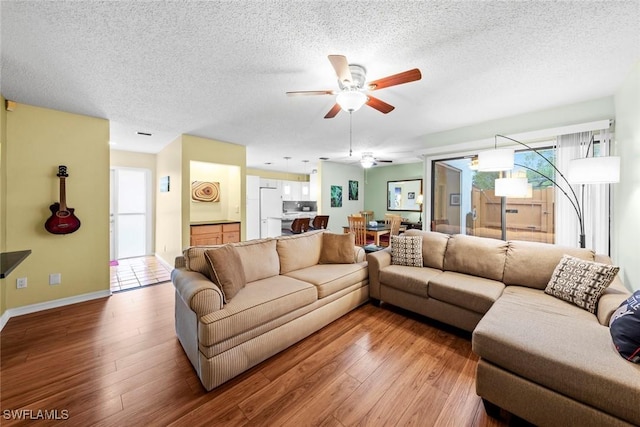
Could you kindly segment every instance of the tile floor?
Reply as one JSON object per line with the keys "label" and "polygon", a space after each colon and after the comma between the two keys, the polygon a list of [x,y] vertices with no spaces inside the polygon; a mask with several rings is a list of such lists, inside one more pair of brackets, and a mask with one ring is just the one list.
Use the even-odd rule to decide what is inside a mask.
{"label": "tile floor", "polygon": [[171,270],[154,256],[148,256],[144,257],[131,258],[118,260],[118,265],[110,265],[110,286],[112,292],[124,291],[165,282],[170,281],[170,276]]}

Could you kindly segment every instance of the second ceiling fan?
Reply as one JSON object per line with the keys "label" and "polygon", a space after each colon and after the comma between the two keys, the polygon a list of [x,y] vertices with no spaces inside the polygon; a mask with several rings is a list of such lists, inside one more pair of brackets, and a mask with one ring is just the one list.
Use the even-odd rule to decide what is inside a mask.
{"label": "second ceiling fan", "polygon": [[349,64],[345,56],[341,55],[329,55],[328,57],[336,73],[340,90],[296,91],[287,92],[287,96],[312,95],[332,95],[337,94],[336,103],[324,117],[326,119],[335,117],[341,109],[350,112],[356,111],[365,104],[385,114],[391,112],[395,107],[366,93],[366,91],[373,91],[422,79],[421,72],[417,68],[366,83],[366,70],[363,66],[356,64]]}

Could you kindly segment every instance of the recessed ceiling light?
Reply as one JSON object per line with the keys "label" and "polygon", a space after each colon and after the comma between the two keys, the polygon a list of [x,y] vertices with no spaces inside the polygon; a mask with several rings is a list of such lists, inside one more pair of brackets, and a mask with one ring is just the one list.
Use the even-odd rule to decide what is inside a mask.
{"label": "recessed ceiling light", "polygon": [[136,132],[138,135],[145,136],[152,136],[152,134],[151,133],[141,132],[140,131]]}

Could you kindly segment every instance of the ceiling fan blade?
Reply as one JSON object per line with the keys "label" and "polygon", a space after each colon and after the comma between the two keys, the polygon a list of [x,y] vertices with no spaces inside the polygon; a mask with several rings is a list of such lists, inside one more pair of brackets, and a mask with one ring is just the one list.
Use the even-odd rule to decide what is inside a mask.
{"label": "ceiling fan blade", "polygon": [[393,163],[393,161],[392,160],[376,159],[375,158],[376,162],[383,163]]}
{"label": "ceiling fan blade", "polygon": [[342,55],[329,55],[328,58],[332,65],[340,82],[344,85],[348,86],[352,84],[353,80],[346,57]]}
{"label": "ceiling fan blade", "polygon": [[368,90],[376,90],[388,87],[402,84],[414,81],[420,80],[422,76],[420,71],[418,68],[410,70],[390,76],[376,80],[368,83]]}
{"label": "ceiling fan blade", "polygon": [[294,91],[286,92],[287,96],[297,96],[316,95],[333,95],[335,91],[327,90],[320,90],[318,91]]}
{"label": "ceiling fan blade", "polygon": [[340,105],[336,103],[331,109],[324,117],[326,119],[332,118],[336,116],[340,111],[341,109]]}
{"label": "ceiling fan blade", "polygon": [[392,111],[395,107],[379,99],[372,96],[368,95],[368,99],[366,103],[369,106],[385,114],[386,114]]}

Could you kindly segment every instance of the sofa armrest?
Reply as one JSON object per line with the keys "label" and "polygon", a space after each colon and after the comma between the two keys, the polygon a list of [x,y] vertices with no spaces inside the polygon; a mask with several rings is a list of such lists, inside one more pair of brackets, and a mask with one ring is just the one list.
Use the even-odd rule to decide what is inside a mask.
{"label": "sofa armrest", "polygon": [[[626,288],[618,274],[608,288],[606,288],[599,300],[596,313],[599,323],[607,327],[614,311],[630,296],[630,292]],[[607,255],[596,254],[595,261],[606,264],[612,264],[611,260]]]}
{"label": "sofa armrest", "polygon": [[387,266],[391,265],[391,252],[390,248],[367,254],[368,267],[369,271],[369,291],[370,297],[381,300],[379,274],[380,270]]}
{"label": "sofa armrest", "polygon": [[366,253],[363,248],[359,246],[355,246],[354,249],[354,257],[355,263],[365,262],[366,258]]}
{"label": "sofa armrest", "polygon": [[196,314],[198,318],[223,308],[223,294],[217,285],[200,273],[182,268],[177,268],[172,271],[171,278],[178,294],[183,300]]}

